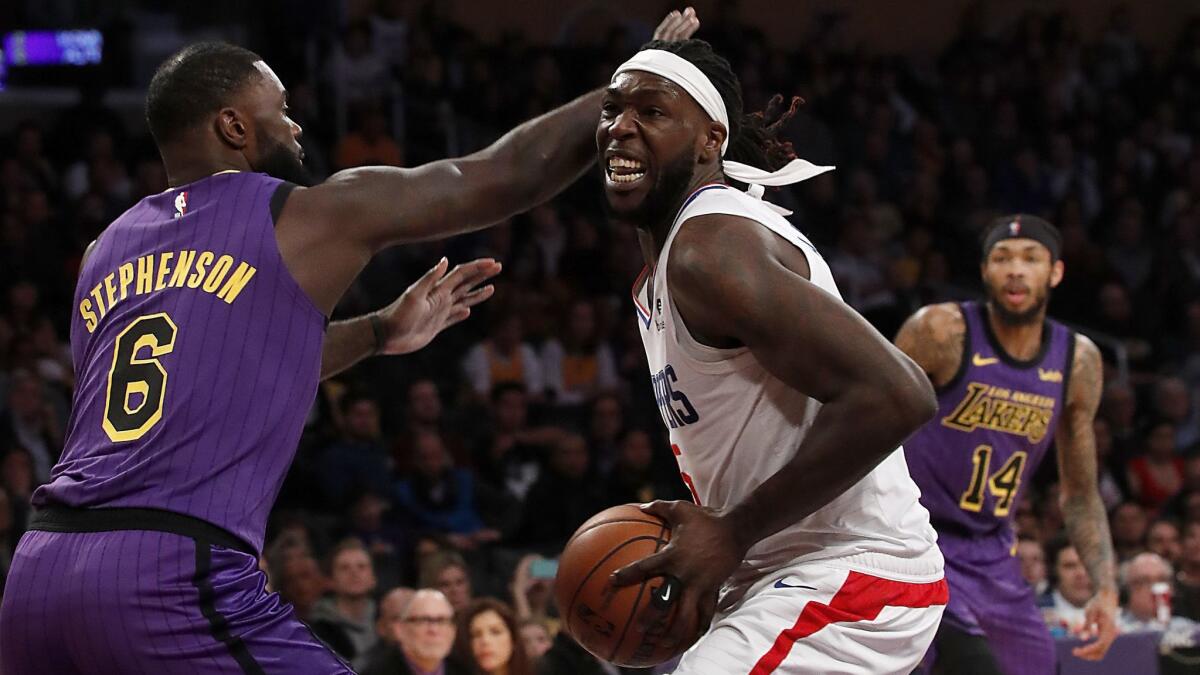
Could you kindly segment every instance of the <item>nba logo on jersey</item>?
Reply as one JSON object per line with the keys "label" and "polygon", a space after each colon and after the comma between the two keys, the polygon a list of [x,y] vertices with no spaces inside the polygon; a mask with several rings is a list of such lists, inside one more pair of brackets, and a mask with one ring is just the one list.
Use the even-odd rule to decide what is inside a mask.
{"label": "nba logo on jersey", "polygon": [[182,191],[175,197],[174,204],[176,212],[173,218],[179,218],[185,214],[187,207],[187,199],[188,191]]}

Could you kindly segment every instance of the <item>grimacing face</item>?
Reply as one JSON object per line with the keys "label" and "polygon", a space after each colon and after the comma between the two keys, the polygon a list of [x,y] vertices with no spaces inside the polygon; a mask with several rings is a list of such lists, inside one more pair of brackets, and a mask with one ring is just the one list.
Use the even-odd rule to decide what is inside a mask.
{"label": "grimacing face", "polygon": [[604,173],[605,204],[613,215],[636,224],[650,224],[670,215],[671,210],[678,207],[699,166],[718,162],[726,130],[720,123],[712,121],[695,100],[681,88],[663,77],[642,71],[628,71],[618,75],[605,92],[596,137],[599,160]]}
{"label": "grimacing face", "polygon": [[1008,325],[1024,325],[1036,321],[1048,302],[1051,289],[1057,286],[1062,280],[1064,269],[1062,261],[1054,261],[1048,248],[1035,240],[1026,238],[1002,239],[991,248],[981,266],[981,275],[987,296],[999,319]]}

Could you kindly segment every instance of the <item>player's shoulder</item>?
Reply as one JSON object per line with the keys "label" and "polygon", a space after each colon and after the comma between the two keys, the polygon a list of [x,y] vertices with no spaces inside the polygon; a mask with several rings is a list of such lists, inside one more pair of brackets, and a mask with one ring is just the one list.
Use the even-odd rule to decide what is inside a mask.
{"label": "player's shoulder", "polygon": [[1080,332],[1074,332],[1074,338],[1072,365],[1073,372],[1083,369],[1098,369],[1102,367],[1102,354],[1094,341]]}
{"label": "player's shoulder", "polygon": [[927,305],[919,309],[906,323],[910,327],[920,333],[924,339],[942,343],[960,340],[965,332],[965,318],[960,304],[952,302],[946,302]]}

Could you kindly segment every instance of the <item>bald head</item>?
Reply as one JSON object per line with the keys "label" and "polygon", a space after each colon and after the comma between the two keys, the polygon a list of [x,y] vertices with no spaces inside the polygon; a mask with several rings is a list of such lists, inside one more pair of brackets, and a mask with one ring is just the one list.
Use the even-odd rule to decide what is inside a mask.
{"label": "bald head", "polygon": [[414,593],[403,613],[398,630],[393,631],[393,638],[400,644],[405,655],[423,670],[434,671],[450,652],[455,638],[454,613],[450,603],[440,591],[429,589],[422,589]]}

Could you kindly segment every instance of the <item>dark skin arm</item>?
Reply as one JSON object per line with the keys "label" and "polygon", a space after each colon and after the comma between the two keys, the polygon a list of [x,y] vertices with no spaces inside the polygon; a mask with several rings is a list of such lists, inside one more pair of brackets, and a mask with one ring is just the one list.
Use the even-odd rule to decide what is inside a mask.
{"label": "dark skin arm", "polygon": [[960,307],[954,303],[942,303],[923,307],[905,321],[895,339],[896,346],[918,364],[936,388],[943,386],[954,377],[960,365],[965,337],[965,324]]}
{"label": "dark skin arm", "polygon": [[[465,157],[438,161],[414,168],[362,167],[339,172],[320,185],[292,192],[277,222],[277,238],[287,266],[317,307],[328,315],[373,254],[390,245],[450,237],[489,226],[545,202],[576,180],[596,161],[594,134],[602,93],[599,89],[515,128],[487,148]],[[677,40],[689,38],[700,25],[691,8],[683,12],[670,12],[654,33],[656,39]]]}
{"label": "dark skin arm", "polygon": [[[682,585],[673,635],[666,636],[667,641],[685,645],[696,637],[687,628],[706,629],[714,612],[717,589],[738,566],[752,545],[815,512],[851,487],[889,455],[937,409],[932,389],[923,372],[846,304],[808,281],[808,261],[799,249],[753,222],[731,215],[706,215],[687,221],[676,236],[666,270],[672,296],[690,331],[710,344],[739,343],[748,347],[762,366],[780,380],[823,404],[810,430],[791,461],[752,492],[745,500],[721,512],[683,502],[656,502],[644,508],[666,519],[672,527],[672,542],[659,553],[617,571],[613,580],[619,587],[664,574],[678,578]],[[703,557],[689,552],[706,551]]]}
{"label": "dark skin arm", "polygon": [[[444,257],[393,302],[374,313],[329,324],[323,347],[321,377],[325,379],[343,371],[369,356],[407,354],[421,349],[443,330],[468,318],[472,307],[491,297],[495,288],[489,284],[481,287],[477,286],[500,272],[501,264],[491,259],[481,259],[457,266],[447,274],[448,262]],[[380,332],[377,336],[372,317]]]}
{"label": "dark skin arm", "polygon": [[1115,557],[1105,509],[1098,490],[1097,454],[1093,424],[1103,387],[1103,371],[1100,353],[1092,341],[1078,334],[1065,408],[1056,433],[1057,455],[1061,488],[1061,507],[1068,536],[1089,574],[1096,592],[1087,605],[1084,626],[1085,638],[1094,636],[1096,641],[1073,650],[1074,655],[1089,660],[1101,660],[1117,636],[1116,619],[1118,594],[1114,571]]}

